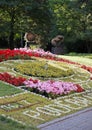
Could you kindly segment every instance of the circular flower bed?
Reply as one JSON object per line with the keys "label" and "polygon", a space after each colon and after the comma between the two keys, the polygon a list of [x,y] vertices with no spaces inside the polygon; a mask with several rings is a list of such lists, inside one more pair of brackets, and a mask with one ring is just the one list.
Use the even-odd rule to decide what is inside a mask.
{"label": "circular flower bed", "polygon": [[[76,70],[79,66],[79,68],[82,68],[90,72],[91,74],[92,70],[92,67],[85,66],[78,63],[72,62],[71,61],[56,57],[55,55],[50,54],[46,52],[46,53],[42,51],[36,51],[21,49],[16,49],[14,50],[1,50],[0,53],[0,61],[2,62],[6,60],[18,59],[28,59],[32,58],[37,57],[45,58],[48,62],[44,61],[45,60],[40,61],[36,60],[30,61],[24,60],[26,61],[21,60],[21,63],[17,62],[17,60],[16,61],[10,68],[7,68],[7,72],[10,72],[8,71],[11,67],[14,68],[19,73],[15,73],[21,75],[20,73],[24,74],[29,76],[25,76],[25,77],[32,76],[48,78],[55,78],[66,77],[62,79],[65,79],[71,77],[73,77],[66,82],[66,81],[58,81],[50,80],[44,81],[29,79],[30,80],[21,77],[17,77],[18,75],[15,77],[7,73],[1,73],[0,76],[0,80],[2,80],[5,82],[7,82],[16,86],[20,86],[35,93],[37,93],[46,97],[53,98],[55,98],[59,96],[68,94],[72,92],[81,92],[85,90],[77,83],[76,78],[81,78],[80,82],[82,83],[81,80],[84,79],[85,75],[84,76],[82,72],[82,79],[80,74],[79,76],[77,72],[77,76],[78,77],[73,78],[76,73],[76,72],[74,72],[73,68],[68,66],[68,64],[72,64],[76,65]],[[59,62],[53,64],[52,60],[56,61],[60,61]],[[3,65],[7,66],[6,65],[5,62]],[[49,62],[49,59],[51,61]],[[61,66],[61,62],[62,62],[62,64]],[[65,64],[63,64],[63,63],[67,63]],[[75,83],[72,82],[75,81]],[[59,63],[60,62],[60,65]],[[13,72],[13,69],[12,70]],[[73,76],[70,76],[71,75]]]}
{"label": "circular flower bed", "polygon": [[56,68],[56,67],[51,65],[44,61],[43,62],[39,61],[35,60],[37,61],[30,61],[32,62],[25,61],[27,62],[20,64],[22,63],[18,64],[16,65],[18,66],[15,66],[14,70],[16,70],[16,71],[29,76],[41,77],[48,78],[56,78],[69,76],[73,74],[73,70],[65,66],[67,68],[63,69],[64,67],[64,65],[62,69],[58,68]]}

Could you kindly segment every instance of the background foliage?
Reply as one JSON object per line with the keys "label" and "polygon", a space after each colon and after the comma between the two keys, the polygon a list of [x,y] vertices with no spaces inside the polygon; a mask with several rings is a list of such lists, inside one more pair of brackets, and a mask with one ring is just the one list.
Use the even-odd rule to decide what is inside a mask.
{"label": "background foliage", "polygon": [[63,34],[65,38],[65,43],[67,50],[67,52],[82,52],[91,53],[92,51],[92,36],[91,38],[92,32],[92,25],[91,27],[92,20],[92,16],[91,12],[92,8],[92,0],[52,0],[25,0],[27,1],[19,0],[21,1],[15,0],[0,0],[0,22],[1,20],[0,29],[0,46],[5,48],[8,47],[12,49],[15,47],[23,47],[24,45],[24,41],[23,39],[25,32],[30,31],[33,33],[37,34],[38,41],[39,43],[44,45],[48,42],[55,36],[59,34]]}

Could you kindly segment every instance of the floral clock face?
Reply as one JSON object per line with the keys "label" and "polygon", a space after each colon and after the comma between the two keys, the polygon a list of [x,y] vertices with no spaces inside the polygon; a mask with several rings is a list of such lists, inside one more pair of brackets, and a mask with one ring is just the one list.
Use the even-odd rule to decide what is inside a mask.
{"label": "floral clock face", "polygon": [[[88,70],[87,72],[87,68],[91,73],[91,67],[83,66],[81,66],[72,62],[62,59],[56,59],[56,57],[51,57],[53,56],[52,54],[48,54],[46,55],[42,53],[42,50],[39,55],[39,51],[36,53],[32,51],[29,54],[29,50],[19,52],[21,51],[18,50],[14,51],[14,53],[9,50],[8,50],[5,56],[5,51],[0,54],[1,58],[0,67],[0,72],[5,74],[0,74],[0,78],[5,80],[6,82],[6,79],[8,83],[7,83],[0,81],[1,82],[0,89],[0,114],[7,117],[20,122],[27,125],[33,125],[38,126],[38,125],[54,119],[79,110],[92,105],[92,92],[88,90],[86,91],[82,91],[82,93],[78,93],[73,89],[77,89],[76,88],[75,84],[77,84],[78,89],[80,84],[85,90],[89,88],[90,89],[92,85],[92,81],[90,78],[90,74]],[[18,86],[14,85],[14,83],[20,83],[23,81],[25,82],[25,86],[22,86],[18,84]],[[65,95],[63,95],[57,92],[64,92]],[[68,93],[70,90],[73,90],[73,93]],[[4,56],[6,61],[4,61],[3,62]],[[23,77],[27,79],[26,83],[24,78]],[[35,56],[36,58],[32,58],[32,56]],[[26,89],[22,88],[26,86]],[[29,90],[27,89],[31,89],[31,93]],[[38,58],[40,56],[43,58]],[[23,78],[18,78],[20,76]],[[52,91],[56,93],[53,94]],[[7,72],[8,74],[4,73]],[[13,85],[9,84],[12,83]],[[43,88],[43,91],[39,91],[42,90]],[[59,61],[54,61],[57,60]]]}

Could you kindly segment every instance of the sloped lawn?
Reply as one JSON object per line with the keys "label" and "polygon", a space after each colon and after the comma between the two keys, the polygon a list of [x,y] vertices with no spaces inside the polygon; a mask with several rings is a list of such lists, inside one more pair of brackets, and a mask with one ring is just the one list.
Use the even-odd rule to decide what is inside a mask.
{"label": "sloped lawn", "polygon": [[15,87],[16,86],[13,86],[9,84],[5,84],[4,82],[0,81],[0,97],[5,96],[9,96],[15,94],[24,92],[23,91],[23,90],[20,89]]}
{"label": "sloped lawn", "polygon": [[17,122],[10,119],[8,119],[2,116],[0,116],[0,129],[3,130],[38,130],[36,128],[27,126],[20,124]]}

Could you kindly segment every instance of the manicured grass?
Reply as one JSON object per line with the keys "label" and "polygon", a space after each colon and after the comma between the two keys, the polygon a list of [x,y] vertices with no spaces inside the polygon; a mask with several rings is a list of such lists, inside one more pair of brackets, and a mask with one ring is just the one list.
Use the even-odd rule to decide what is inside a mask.
{"label": "manicured grass", "polygon": [[72,56],[70,55],[62,55],[64,56],[59,56],[66,59],[67,59],[71,61],[80,63],[81,64],[86,65],[91,67],[92,65],[92,55],[86,55],[88,56],[79,55],[81,56],[77,55]]}
{"label": "manicured grass", "polygon": [[[5,96],[13,95],[14,94],[23,92],[24,91],[18,88],[15,88],[14,86],[4,83],[1,81],[0,82],[0,97]],[[2,88],[2,86],[3,86],[3,87]]]}
{"label": "manicured grass", "polygon": [[70,54],[66,54],[66,56],[75,56],[82,57],[90,59],[92,59],[92,54],[90,53],[91,54],[85,53],[68,53]]}
{"label": "manicured grass", "polygon": [[8,119],[2,116],[0,116],[0,130],[37,130],[37,128],[26,126],[16,122],[10,119]]}
{"label": "manicured grass", "polygon": [[92,54],[90,53],[79,53],[71,52],[67,54],[64,55],[75,56],[80,56],[87,57],[85,56],[89,57],[92,56]]}

